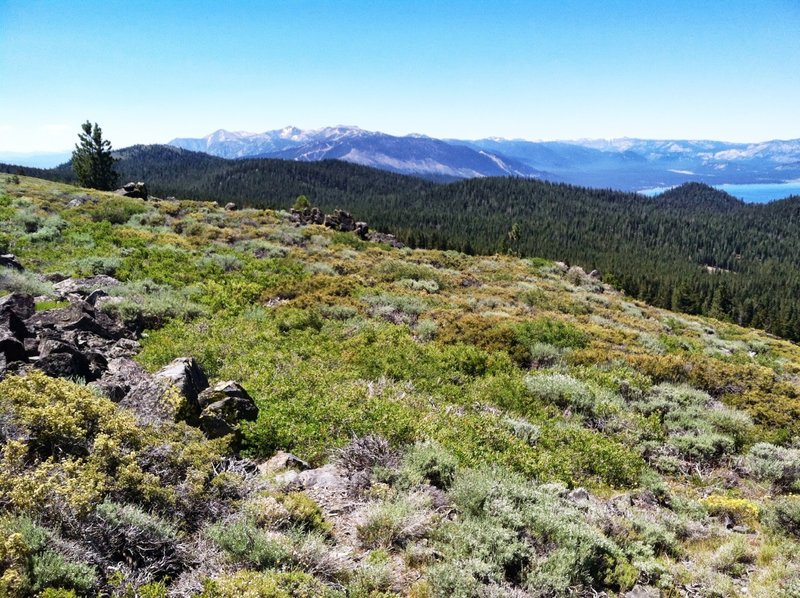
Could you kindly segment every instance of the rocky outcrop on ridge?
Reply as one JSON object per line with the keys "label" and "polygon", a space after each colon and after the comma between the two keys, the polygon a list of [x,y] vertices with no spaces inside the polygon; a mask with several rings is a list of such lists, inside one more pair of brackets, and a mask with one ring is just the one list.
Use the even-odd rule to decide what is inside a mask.
{"label": "rocky outcrop on ridge", "polygon": [[85,381],[113,401],[133,411],[143,424],[180,420],[201,428],[210,439],[231,434],[234,446],[238,445],[240,438],[240,422],[256,420],[259,408],[244,388],[234,381],[221,382],[212,387],[198,363],[191,357],[178,358],[155,374],[149,374],[131,358],[139,351],[138,331],[98,308],[97,302],[106,296],[104,289],[121,283],[107,275],[82,279],[67,278],[53,285],[61,298],[70,302],[65,306],[36,312],[36,299],[29,294],[14,293],[0,298],[0,378],[37,369],[52,377],[78,379]]}

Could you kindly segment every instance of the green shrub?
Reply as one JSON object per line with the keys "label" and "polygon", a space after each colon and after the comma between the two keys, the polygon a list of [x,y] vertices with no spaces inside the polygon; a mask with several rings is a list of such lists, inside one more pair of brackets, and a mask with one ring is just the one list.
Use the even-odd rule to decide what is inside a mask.
{"label": "green shrub", "polygon": [[76,592],[86,594],[96,586],[97,576],[94,568],[83,562],[69,560],[51,548],[54,539],[52,533],[32,521],[29,517],[24,516],[2,515],[0,519],[0,596],[30,596],[46,592],[50,588],[50,595],[57,596],[56,590],[61,590],[63,595]]}
{"label": "green shrub", "polygon": [[416,492],[406,495],[401,495],[376,504],[370,505],[365,512],[362,520],[356,527],[358,539],[366,548],[391,548],[396,546],[403,547],[409,542],[424,537],[432,531],[434,517],[431,508],[429,496],[424,493]]}
{"label": "green shrub", "polygon": [[752,474],[757,479],[767,481],[775,485],[779,491],[800,491],[800,449],[782,447],[762,442],[754,445],[747,454],[746,463]]}
{"label": "green shrub", "polygon": [[45,280],[39,275],[27,270],[21,272],[13,269],[0,267],[0,290],[30,294],[34,296],[52,296],[55,294],[52,283]]}
{"label": "green shrub", "polygon": [[169,320],[177,318],[188,320],[208,314],[208,310],[193,299],[193,292],[189,289],[176,290],[166,285],[157,284],[149,280],[141,280],[110,288],[108,292],[113,297],[119,297],[120,301],[108,301],[103,303],[101,309],[118,316],[127,323],[142,328],[158,328],[162,326]]}
{"label": "green shrub", "polygon": [[599,588],[627,589],[635,583],[638,573],[629,563],[620,547],[597,531],[578,516],[575,508],[546,489],[540,489],[524,478],[485,469],[464,472],[456,478],[449,495],[463,516],[462,521],[445,524],[437,535],[440,551],[464,573],[457,574],[451,569],[448,574],[451,588],[470,587],[468,576],[472,576],[472,582],[521,585],[538,595],[566,595],[569,591],[592,587]]}
{"label": "green shrub", "polygon": [[519,341],[529,346],[535,343],[545,343],[560,348],[580,348],[585,347],[589,339],[588,335],[572,324],[558,320],[547,318],[541,318],[527,321],[517,326],[516,334]]}
{"label": "green shrub", "polygon": [[147,208],[142,201],[120,197],[111,199],[104,199],[92,207],[90,214],[91,218],[96,222],[106,221],[112,224],[119,225],[127,223],[132,216],[146,212]]}
{"label": "green shrub", "polygon": [[597,414],[602,408],[602,403],[609,401],[584,383],[567,374],[555,373],[543,373],[525,377],[526,386],[531,394],[538,399],[557,406],[562,409],[570,408],[578,413],[589,416]]}
{"label": "green shrub", "polygon": [[290,554],[286,541],[279,536],[262,530],[249,521],[240,520],[228,522],[219,522],[208,529],[208,536],[236,562],[262,569],[277,568],[289,562]]}
{"label": "green shrub", "polygon": [[121,263],[120,258],[114,257],[91,256],[77,260],[74,264],[79,276],[102,275],[114,276]]}
{"label": "green shrub", "polygon": [[204,587],[198,598],[333,598],[342,596],[311,576],[301,572],[268,572],[240,571],[233,574],[223,575],[213,580],[206,580]]}
{"label": "green shrub", "polygon": [[445,450],[437,443],[429,441],[415,444],[406,451],[400,471],[400,477],[406,485],[411,486],[427,483],[439,488],[446,489],[452,482],[456,473],[457,461],[454,456]]}
{"label": "green shrub", "polygon": [[767,515],[767,521],[773,529],[788,536],[800,539],[800,497],[796,496],[782,497],[774,500]]}

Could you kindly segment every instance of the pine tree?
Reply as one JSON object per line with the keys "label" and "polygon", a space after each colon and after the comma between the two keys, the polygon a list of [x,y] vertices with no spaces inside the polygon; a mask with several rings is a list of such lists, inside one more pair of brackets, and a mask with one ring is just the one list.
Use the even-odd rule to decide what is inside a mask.
{"label": "pine tree", "polygon": [[102,139],[102,129],[95,123],[93,127],[87,120],[81,127],[83,132],[79,134],[79,142],[75,147],[72,156],[73,168],[81,186],[102,190],[111,190],[116,187],[118,176],[113,167],[115,160],[111,154],[111,145],[109,141]]}

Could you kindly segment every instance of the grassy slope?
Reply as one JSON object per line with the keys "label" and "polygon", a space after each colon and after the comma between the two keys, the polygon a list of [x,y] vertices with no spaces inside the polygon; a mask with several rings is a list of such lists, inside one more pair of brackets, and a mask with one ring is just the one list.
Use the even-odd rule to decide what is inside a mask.
{"label": "grassy slope", "polygon": [[[352,437],[377,432],[397,447],[433,440],[463,468],[498,467],[501,475],[589,488],[605,500],[646,487],[663,499],[635,529],[605,529],[587,512],[581,517],[622,546],[631,567],[666,587],[695,583],[731,596],[747,587],[751,595],[772,596],[799,574],[789,563],[798,546],[754,518],[735,515],[742,504],[769,514],[775,490],[763,476],[747,475],[747,451],[758,442],[786,443],[800,435],[800,350],[796,345],[718,321],[681,316],[627,299],[575,271],[566,274],[551,262],[499,256],[471,257],[453,252],[394,250],[318,227],[294,228],[280,213],[256,210],[224,212],[213,204],[192,202],[140,202],[22,177],[20,185],[0,181],[0,241],[31,270],[78,275],[107,271],[125,281],[129,296],[120,313],[167,325],[148,334],[139,361],[152,370],[181,355],[195,355],[212,379],[238,379],[258,401],[262,415],[247,430],[246,452],[259,459],[285,448],[318,465]],[[725,512],[759,532],[742,540],[721,527]],[[456,543],[445,531],[430,538],[457,564]],[[99,201],[66,210],[70,199],[85,192]],[[620,572],[606,583],[611,591],[631,576]],[[415,567],[419,576],[438,569],[424,562]],[[647,534],[669,536],[666,549]],[[46,291],[46,282],[14,281]],[[428,592],[445,587],[432,581]]]}

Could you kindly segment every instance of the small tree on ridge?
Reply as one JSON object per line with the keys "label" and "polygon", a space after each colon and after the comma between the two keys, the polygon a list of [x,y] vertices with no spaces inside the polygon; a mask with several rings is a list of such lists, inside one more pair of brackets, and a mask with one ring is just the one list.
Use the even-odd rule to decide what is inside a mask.
{"label": "small tree on ridge", "polygon": [[109,141],[102,139],[102,130],[95,122],[94,126],[87,120],[81,127],[83,132],[79,134],[79,141],[76,145],[72,155],[72,164],[81,186],[102,190],[111,190],[116,187],[118,176],[113,167],[115,160],[111,154],[111,145]]}

